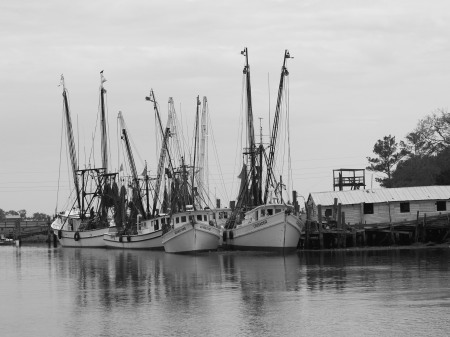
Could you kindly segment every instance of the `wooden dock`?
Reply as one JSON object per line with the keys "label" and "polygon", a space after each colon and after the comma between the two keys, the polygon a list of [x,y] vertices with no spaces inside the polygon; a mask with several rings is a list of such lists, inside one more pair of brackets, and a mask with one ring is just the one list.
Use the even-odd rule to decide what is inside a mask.
{"label": "wooden dock", "polygon": [[345,214],[340,211],[339,204],[335,219],[330,219],[322,220],[321,211],[319,208],[319,214],[318,221],[307,220],[299,244],[299,249],[331,249],[353,247],[384,246],[422,244],[433,245],[450,241],[450,219],[449,214],[444,214],[429,216],[425,213],[421,214],[417,213],[416,220],[393,223],[361,224],[351,225],[345,224]]}
{"label": "wooden dock", "polygon": [[30,220],[17,220],[15,221],[5,220],[0,222],[0,234],[3,234],[6,238],[10,238],[16,240],[23,241],[21,240],[32,241],[42,241],[42,238],[45,238],[44,241],[53,240],[53,232],[50,227],[50,222],[46,221]]}

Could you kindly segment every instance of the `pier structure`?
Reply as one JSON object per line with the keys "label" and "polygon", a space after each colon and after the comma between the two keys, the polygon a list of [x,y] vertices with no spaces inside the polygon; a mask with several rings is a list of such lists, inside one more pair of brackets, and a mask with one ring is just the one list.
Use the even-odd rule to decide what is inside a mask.
{"label": "pier structure", "polygon": [[31,220],[15,219],[13,220],[8,219],[0,221],[0,234],[6,238],[13,239],[16,241],[21,242],[22,240],[29,241],[39,241],[56,242],[49,221]]}
{"label": "pier structure", "polygon": [[431,245],[450,241],[450,186],[430,186],[426,187],[395,188],[389,189],[340,191],[311,193],[306,204],[307,218],[304,232],[300,240],[300,248],[307,249],[320,249],[371,246],[406,245],[423,243]]}

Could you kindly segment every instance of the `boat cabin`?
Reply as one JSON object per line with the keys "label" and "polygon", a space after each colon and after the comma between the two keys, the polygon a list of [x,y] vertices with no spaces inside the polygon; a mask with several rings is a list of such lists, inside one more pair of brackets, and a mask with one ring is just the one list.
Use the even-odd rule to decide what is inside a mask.
{"label": "boat cabin", "polygon": [[284,212],[288,209],[289,209],[289,206],[282,204],[265,204],[267,205],[262,205],[255,208],[250,211],[246,212],[241,224],[240,225],[248,224],[257,221],[267,218],[279,213]]}

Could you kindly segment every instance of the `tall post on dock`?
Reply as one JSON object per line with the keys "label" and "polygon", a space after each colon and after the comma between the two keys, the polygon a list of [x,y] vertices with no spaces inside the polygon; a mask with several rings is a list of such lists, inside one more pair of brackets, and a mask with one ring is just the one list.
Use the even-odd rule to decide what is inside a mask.
{"label": "tall post on dock", "polygon": [[310,248],[310,234],[311,220],[307,220],[305,226],[305,248],[308,249]]}
{"label": "tall post on dock", "polygon": [[345,212],[342,212],[341,210],[342,224],[342,244],[343,248],[346,248],[347,229],[345,218]]}
{"label": "tall post on dock", "polygon": [[323,241],[323,236],[322,219],[322,210],[321,205],[318,205],[318,222],[319,240],[319,245],[320,249],[322,249],[324,248]]}
{"label": "tall post on dock", "polygon": [[[337,238],[337,242],[338,248],[341,248],[341,236],[340,234],[342,230],[342,219],[341,208],[341,204],[340,202],[337,206],[337,229],[338,233]],[[337,203],[337,199],[335,197],[335,204]]]}
{"label": "tall post on dock", "polygon": [[16,222],[15,227],[15,236],[16,246],[20,246],[21,244],[21,223],[19,218]]}
{"label": "tall post on dock", "polygon": [[336,198],[334,198],[334,202],[332,210],[332,217],[335,222],[337,219],[337,203],[338,199]]}
{"label": "tall post on dock", "polygon": [[415,228],[415,233],[414,242],[416,243],[418,242],[419,234],[419,211],[417,211],[417,216]]}
{"label": "tall post on dock", "polygon": [[353,227],[351,228],[352,236],[352,243],[353,247],[356,247],[357,245],[357,232],[355,227]]}
{"label": "tall post on dock", "polygon": [[427,238],[426,235],[426,212],[424,215],[423,221],[422,236],[422,242],[424,242],[425,243]]}

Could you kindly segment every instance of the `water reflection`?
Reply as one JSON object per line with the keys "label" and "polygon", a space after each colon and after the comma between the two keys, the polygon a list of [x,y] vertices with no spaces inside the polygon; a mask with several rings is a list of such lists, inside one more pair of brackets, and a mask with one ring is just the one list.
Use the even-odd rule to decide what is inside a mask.
{"label": "water reflection", "polygon": [[21,312],[23,318],[46,331],[50,335],[81,336],[120,336],[157,335],[162,336],[227,335],[251,336],[258,335],[276,335],[293,336],[305,331],[309,334],[342,336],[350,334],[381,335],[410,331],[412,325],[417,335],[429,334],[438,335],[443,331],[450,332],[443,317],[444,312],[449,313],[450,305],[449,264],[450,250],[414,250],[314,252],[285,255],[245,252],[218,252],[193,255],[178,255],[161,252],[92,249],[25,247],[17,248],[2,248],[0,260],[6,268],[2,276],[3,287],[0,292],[5,303],[10,303],[11,311],[4,314],[5,326],[9,336],[26,336],[33,328],[14,325],[15,312]]}

